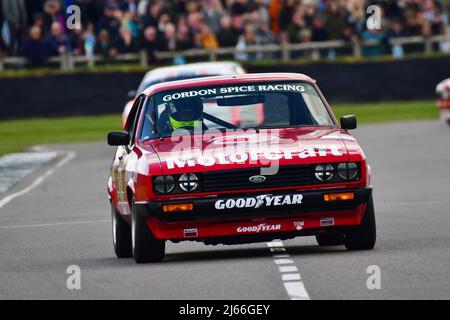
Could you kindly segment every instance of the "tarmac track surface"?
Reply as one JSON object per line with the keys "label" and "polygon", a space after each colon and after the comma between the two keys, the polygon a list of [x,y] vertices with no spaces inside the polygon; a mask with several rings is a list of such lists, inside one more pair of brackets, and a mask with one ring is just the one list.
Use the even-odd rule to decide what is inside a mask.
{"label": "tarmac track surface", "polygon": [[[276,259],[265,243],[233,246],[206,246],[197,242],[168,243],[166,259],[163,263],[138,265],[131,259],[115,259],[112,247],[109,206],[106,196],[106,182],[113,150],[104,143],[95,143],[51,147],[57,150],[74,151],[77,156],[57,169],[35,188],[0,207],[0,299],[7,299],[269,299],[309,298],[314,299],[450,299],[450,185],[450,128],[436,121],[425,121],[361,126],[354,133],[367,155],[373,170],[374,196],[378,230],[378,242],[374,251],[348,252],[342,247],[318,247],[313,237],[299,238],[283,242],[286,252]],[[67,269],[69,265],[78,265],[81,270],[81,290],[66,289]],[[377,265],[381,271],[381,289],[369,290],[366,284],[368,276],[367,267]],[[12,188],[6,195],[23,190],[56,163],[51,163]],[[304,288],[286,285],[288,281],[297,279]],[[300,276],[288,276],[282,272],[297,270]]]}

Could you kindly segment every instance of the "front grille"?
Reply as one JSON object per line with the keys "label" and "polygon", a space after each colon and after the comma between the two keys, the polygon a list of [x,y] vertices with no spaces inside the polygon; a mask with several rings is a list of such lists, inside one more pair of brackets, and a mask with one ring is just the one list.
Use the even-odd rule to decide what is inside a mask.
{"label": "front grille", "polygon": [[221,171],[212,171],[203,173],[203,191],[206,192],[231,190],[262,188],[269,188],[306,185],[314,183],[311,165],[296,165],[294,166],[284,166],[279,168],[278,172],[274,175],[264,175],[267,179],[263,182],[255,183],[250,181],[249,178],[253,176],[261,175],[261,168],[250,168]]}

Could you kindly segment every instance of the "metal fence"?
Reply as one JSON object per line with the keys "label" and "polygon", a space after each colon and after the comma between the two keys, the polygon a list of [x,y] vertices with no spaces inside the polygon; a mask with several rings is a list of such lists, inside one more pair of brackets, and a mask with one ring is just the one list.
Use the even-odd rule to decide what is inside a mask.
{"label": "metal fence", "polygon": [[[293,44],[271,44],[252,46],[241,49],[231,47],[212,49],[194,49],[177,52],[157,52],[157,61],[168,62],[181,56],[187,60],[191,59],[204,61],[206,60],[213,61],[233,58],[244,55],[243,60],[253,61],[259,59],[277,59],[286,62],[292,59],[301,57],[316,60],[322,57],[334,58],[338,56],[352,56],[357,58],[365,55],[364,50],[368,48],[378,48],[382,54],[393,54],[395,48],[402,50],[397,58],[413,53],[422,53],[429,54],[439,50],[438,45],[443,42],[448,42],[450,48],[450,38],[439,34],[438,36],[424,37],[420,36],[391,38],[386,44],[358,41],[350,42],[339,40]],[[108,63],[132,63],[147,67],[149,62],[147,52],[143,50],[138,53],[122,54],[117,56],[113,59],[100,56],[89,57],[85,56],[78,56],[67,53],[54,57],[49,58],[47,62],[48,66],[58,67],[62,70],[72,70],[80,65],[89,66]],[[27,60],[23,57],[7,57],[0,57],[0,70],[23,67],[27,66]]]}

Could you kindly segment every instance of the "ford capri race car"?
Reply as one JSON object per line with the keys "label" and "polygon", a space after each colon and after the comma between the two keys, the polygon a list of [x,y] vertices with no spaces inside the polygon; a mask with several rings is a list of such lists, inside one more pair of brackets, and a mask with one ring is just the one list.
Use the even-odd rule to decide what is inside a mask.
{"label": "ford capri race car", "polygon": [[[186,80],[153,85],[138,96],[132,108],[123,132],[109,132],[108,143],[118,147],[114,156],[107,190],[111,202],[113,243],[117,257],[134,257],[137,263],[163,260],[165,252],[165,241],[197,240],[209,244],[234,244],[267,241],[314,235],[319,245],[343,245],[350,250],[373,249],[376,239],[375,217],[370,180],[370,170],[363,152],[348,130],[356,128],[356,117],[344,115],[338,124],[329,106],[313,79],[301,74],[249,74]],[[229,122],[230,114],[237,112],[240,121]]]}

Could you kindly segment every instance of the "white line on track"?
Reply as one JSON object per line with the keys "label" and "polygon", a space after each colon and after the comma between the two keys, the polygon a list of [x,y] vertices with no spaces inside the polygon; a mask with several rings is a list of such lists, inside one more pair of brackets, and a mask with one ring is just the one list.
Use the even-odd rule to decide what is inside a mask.
{"label": "white line on track", "polygon": [[69,225],[84,224],[88,224],[103,223],[110,222],[110,220],[92,220],[88,221],[75,221],[71,222],[51,223],[38,224],[20,225],[0,226],[0,229],[9,229],[26,228],[43,227],[60,226]]}
{"label": "white line on track", "polygon": [[5,197],[0,200],[0,208],[4,207],[7,204],[16,198],[25,194],[29,192],[38,186],[42,183],[59,168],[63,166],[70,161],[76,156],[76,153],[72,152],[68,152],[63,159],[62,159],[52,168],[47,171],[42,175],[37,178],[27,187],[23,189],[22,190],[12,194]]}
{"label": "white line on track", "polygon": [[285,289],[291,300],[310,300],[310,298],[301,279],[301,276],[297,268],[287,252],[282,241],[273,241],[271,242],[267,242],[267,246],[269,247],[271,252],[272,252],[275,264],[278,266]]}

